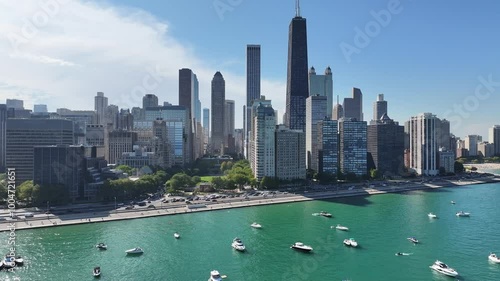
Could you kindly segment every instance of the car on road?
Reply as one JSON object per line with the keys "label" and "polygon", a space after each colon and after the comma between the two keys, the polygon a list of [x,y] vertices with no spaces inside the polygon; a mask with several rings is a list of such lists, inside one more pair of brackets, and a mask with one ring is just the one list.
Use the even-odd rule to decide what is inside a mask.
{"label": "car on road", "polygon": [[128,206],[124,209],[126,210],[130,210],[134,209],[134,206],[132,205]]}
{"label": "car on road", "polygon": [[156,209],[155,205],[151,204],[146,208],[155,209]]}

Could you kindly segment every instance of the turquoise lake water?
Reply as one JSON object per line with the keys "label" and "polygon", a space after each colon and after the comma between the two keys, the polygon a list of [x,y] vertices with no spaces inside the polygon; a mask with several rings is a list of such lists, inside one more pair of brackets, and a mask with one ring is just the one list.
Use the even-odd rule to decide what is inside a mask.
{"label": "turquoise lake water", "polygon": [[[93,280],[92,272],[93,266],[102,266],[102,280],[132,281],[153,280],[206,281],[211,270],[216,269],[226,276],[228,281],[273,280],[384,280],[454,280],[433,272],[429,267],[437,258],[460,272],[459,280],[500,281],[500,264],[491,264],[487,258],[490,252],[500,253],[500,184],[480,185],[403,193],[275,205],[113,222],[17,231],[17,253],[25,258],[26,264],[12,272],[0,271],[0,280],[50,280],[54,281]],[[315,248],[311,254],[298,252],[288,248],[298,240]],[[230,245],[234,237],[240,237],[247,246],[246,253],[235,252]],[[126,256],[124,250],[141,246],[146,253],[136,257]],[[357,240],[360,248],[346,248],[341,241],[349,236]],[[0,251],[7,252],[7,233],[0,233]],[[99,251],[93,246],[101,241],[108,244],[108,251]],[[333,214],[333,219],[311,215],[323,210]],[[338,224],[349,226],[350,232],[344,232],[329,228]],[[455,213],[461,210],[472,213],[470,218],[458,218]],[[405,238],[415,235],[422,243],[414,245]],[[249,226],[255,221],[263,225],[263,229],[254,229]],[[429,211],[438,215],[438,219],[428,219]],[[409,256],[395,256],[396,252],[413,253]],[[173,234],[177,230],[181,235],[180,239],[174,239]]]}

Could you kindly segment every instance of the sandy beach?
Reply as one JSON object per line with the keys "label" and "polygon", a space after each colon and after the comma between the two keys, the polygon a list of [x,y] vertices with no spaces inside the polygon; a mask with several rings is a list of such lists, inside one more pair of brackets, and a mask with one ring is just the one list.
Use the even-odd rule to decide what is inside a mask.
{"label": "sandy beach", "polygon": [[464,164],[464,167],[476,167],[478,170],[478,172],[491,172],[492,170],[496,170],[500,171],[500,163],[483,163],[481,164]]}
{"label": "sandy beach", "polygon": [[276,204],[299,202],[314,200],[353,196],[362,196],[401,192],[428,189],[447,187],[457,187],[465,185],[471,185],[495,182],[500,182],[500,177],[481,177],[473,179],[464,179],[452,181],[448,180],[441,180],[430,183],[410,183],[374,188],[367,188],[357,187],[351,190],[334,190],[309,192],[302,194],[284,194],[274,197],[264,198],[260,197],[247,200],[239,198],[224,200],[217,202],[206,202],[202,201],[196,205],[199,208],[189,208],[185,205],[170,207],[166,206],[158,209],[149,209],[103,212],[57,215],[36,214],[34,218],[20,218],[13,220],[9,218],[5,220],[0,221],[0,232],[9,231],[14,227],[16,231],[26,229],[63,226],[90,223],[99,223],[119,220],[136,219],[151,217],[170,215],[177,215],[208,211]]}

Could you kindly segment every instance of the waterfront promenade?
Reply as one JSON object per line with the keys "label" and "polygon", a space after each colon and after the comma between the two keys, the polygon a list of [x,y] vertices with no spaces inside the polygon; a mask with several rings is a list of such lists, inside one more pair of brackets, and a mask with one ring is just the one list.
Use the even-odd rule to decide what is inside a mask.
{"label": "waterfront promenade", "polygon": [[391,193],[447,187],[455,187],[496,182],[500,182],[500,177],[480,177],[473,179],[459,180],[453,181],[447,180],[443,180],[427,183],[411,183],[396,185],[390,185],[373,188],[354,186],[345,190],[324,190],[318,189],[299,194],[285,193],[265,198],[261,196],[257,197],[250,196],[248,200],[241,197],[226,199],[221,200],[217,202],[212,202],[198,201],[205,207],[195,208],[188,208],[186,204],[171,206],[165,205],[160,208],[152,209],[140,209],[115,211],[93,212],[60,215],[48,214],[37,214],[32,218],[27,218],[9,219],[0,221],[0,232],[5,231],[9,231],[14,223],[16,230],[61,226],[80,224],[105,222],[118,220],[137,219],[151,217],[170,215],[177,215],[208,211],[220,210],[264,205],[290,203],[353,196],[364,196]]}

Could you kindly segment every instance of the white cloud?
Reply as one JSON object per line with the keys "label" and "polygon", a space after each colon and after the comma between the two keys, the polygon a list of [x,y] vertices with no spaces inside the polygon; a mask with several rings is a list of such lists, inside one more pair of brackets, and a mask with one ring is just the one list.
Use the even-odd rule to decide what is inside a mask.
{"label": "white cloud", "polygon": [[[236,127],[242,127],[242,107],[245,102],[245,77],[214,67],[195,55],[189,46],[184,46],[169,33],[169,24],[142,10],[131,8],[124,9],[102,4],[85,1],[52,0],[42,1],[25,1],[20,5],[8,0],[0,0],[0,86],[0,102],[8,98],[24,98],[26,108],[38,103],[47,103],[51,111],[61,107],[77,109],[92,109],[95,93],[102,90],[109,98],[109,102],[124,107],[141,106],[143,93],[155,93],[161,102],[166,101],[177,104],[178,96],[178,70],[184,67],[191,68],[197,75],[200,82],[200,99],[203,107],[210,107],[210,85],[212,77],[217,70],[221,71],[226,81],[226,99],[236,100]],[[285,82],[262,79],[262,93],[272,99],[276,109],[283,113],[285,94]],[[53,3],[52,8],[42,7],[40,3]],[[223,65],[231,66],[235,61],[230,61]]]}

